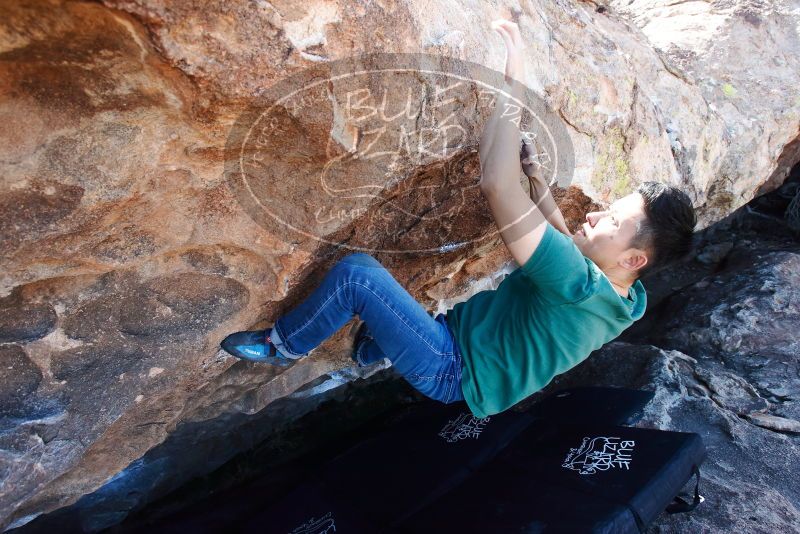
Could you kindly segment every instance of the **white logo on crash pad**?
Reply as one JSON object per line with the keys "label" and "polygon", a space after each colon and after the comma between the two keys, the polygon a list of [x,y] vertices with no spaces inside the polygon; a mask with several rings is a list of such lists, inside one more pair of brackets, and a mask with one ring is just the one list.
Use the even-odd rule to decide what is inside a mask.
{"label": "white logo on crash pad", "polygon": [[462,413],[454,420],[448,421],[444,428],[437,434],[450,443],[469,438],[477,439],[483,430],[486,424],[490,419],[489,417],[483,418],[479,418],[467,413]]}
{"label": "white logo on crash pad", "polygon": [[598,437],[592,438],[584,437],[580,447],[570,449],[561,467],[577,471],[582,475],[593,474],[599,471],[606,471],[614,467],[630,469],[631,455],[636,442],[629,440],[622,440],[618,437]]}
{"label": "white logo on crash pad", "polygon": [[332,512],[329,512],[317,520],[313,518],[313,517],[291,531],[290,534],[322,534],[332,532],[336,532],[335,524],[332,518]]}

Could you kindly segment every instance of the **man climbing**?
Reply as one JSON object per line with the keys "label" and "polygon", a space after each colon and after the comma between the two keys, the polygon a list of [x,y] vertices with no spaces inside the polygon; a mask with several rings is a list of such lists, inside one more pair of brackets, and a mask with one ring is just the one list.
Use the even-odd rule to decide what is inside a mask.
{"label": "man climbing", "polygon": [[[502,116],[510,98],[522,98],[524,77],[523,42],[516,23],[496,20],[492,25],[506,43],[506,90],[502,92],[480,138],[481,188],[505,245],[520,267],[504,279],[496,290],[482,291],[433,319],[378,261],[366,254],[349,254],[332,267],[318,288],[304,301],[265,330],[233,333],[222,342],[223,349],[243,359],[282,364],[306,355],[357,314],[363,321],[355,340],[353,358],[360,366],[388,358],[397,372],[424,395],[448,404],[463,399],[477,418],[499,413],[544,387],[554,376],[569,370],[642,317],[646,307],[646,295],[639,276],[683,257],[690,250],[696,218],[689,197],[677,189],[653,182],[645,182],[636,191],[613,202],[606,211],[589,213],[578,233],[571,234],[536,167],[534,143],[521,143],[518,124]],[[532,180],[531,198],[519,184],[520,169]]]}

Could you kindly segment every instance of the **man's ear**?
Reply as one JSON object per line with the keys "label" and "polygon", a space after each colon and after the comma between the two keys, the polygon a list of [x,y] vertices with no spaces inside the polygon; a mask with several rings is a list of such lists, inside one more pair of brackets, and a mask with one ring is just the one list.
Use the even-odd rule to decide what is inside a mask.
{"label": "man's ear", "polygon": [[648,261],[645,251],[636,248],[632,248],[627,251],[625,258],[619,264],[624,268],[633,271],[638,271],[646,265]]}

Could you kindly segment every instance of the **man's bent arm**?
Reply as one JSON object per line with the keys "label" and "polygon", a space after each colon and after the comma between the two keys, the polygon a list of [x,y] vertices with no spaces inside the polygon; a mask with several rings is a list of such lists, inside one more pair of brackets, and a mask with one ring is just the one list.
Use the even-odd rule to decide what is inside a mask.
{"label": "man's bent arm", "polygon": [[505,41],[507,53],[504,91],[499,92],[495,107],[481,138],[481,190],[486,198],[502,238],[515,261],[522,267],[538,247],[548,226],[539,208],[524,191],[520,182],[521,165],[519,152],[520,136],[521,103],[524,87],[519,80],[524,79],[524,62],[520,53],[524,46],[517,25],[509,21],[495,21],[494,25]]}

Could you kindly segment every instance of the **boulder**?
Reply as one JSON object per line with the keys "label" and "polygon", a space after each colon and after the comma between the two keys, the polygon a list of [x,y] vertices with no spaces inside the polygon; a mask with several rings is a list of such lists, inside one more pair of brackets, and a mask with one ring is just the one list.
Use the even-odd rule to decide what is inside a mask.
{"label": "boulder", "polygon": [[[480,3],[458,6],[413,0],[343,4],[330,1],[164,3],[156,0],[107,0],[103,2],[27,1],[3,3],[0,25],[0,353],[13,372],[2,389],[0,427],[0,526],[22,525],[39,515],[68,505],[104,486],[185,424],[218,418],[230,422],[208,432],[235,433],[238,418],[226,415],[267,411],[272,403],[351,366],[349,338],[341,331],[306,359],[287,369],[265,368],[224,356],[217,344],[228,332],[267,325],[304,298],[339,256],[365,245],[428,310],[467,296],[473,287],[511,264],[479,191],[478,139],[491,107],[468,92],[452,103],[463,137],[444,152],[398,158],[389,164],[348,157],[348,139],[369,140],[354,121],[331,109],[347,84],[330,79],[299,112],[283,107],[269,148],[259,152],[261,168],[273,174],[258,195],[301,226],[260,220],[243,199],[228,169],[237,157],[229,142],[244,118],[274,101],[272,90],[288,79],[308,81],[338,61],[362,57],[368,67],[403,55],[417,73],[433,63],[457,71],[503,71],[504,48],[488,22],[499,16],[517,20],[528,45],[526,86],[559,119],[569,150],[568,183],[559,180],[556,196],[572,228],[592,206],[605,205],[647,180],[660,180],[687,190],[705,228],[758,195],[779,187],[798,158],[798,13],[783,5],[749,1],[680,4],[525,0],[520,6]],[[709,326],[728,321],[725,337],[699,325],[693,333],[729,351],[756,343],[742,325],[757,322],[754,312],[789,306],[780,287],[764,303],[708,313]],[[733,398],[738,379],[719,373],[714,392],[720,402],[764,425],[791,429],[792,409],[762,413],[758,397]],[[318,179],[329,168],[331,181],[373,188],[370,197],[334,210]],[[749,275],[787,281],[796,261],[772,251]],[[762,371],[755,391],[774,408],[781,395],[779,371]],[[714,26],[694,27],[691,9],[703,8]],[[421,92],[417,104],[435,104],[433,91]],[[384,183],[360,184],[364,175],[385,177]],[[402,94],[410,77],[400,79],[393,95]],[[786,357],[776,345],[768,357]],[[712,263],[724,250],[707,253]],[[794,344],[791,334],[773,331]],[[140,485],[155,491],[152,479]]]}

